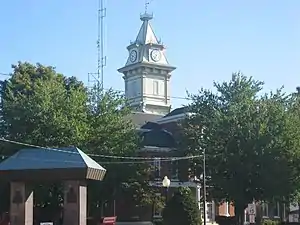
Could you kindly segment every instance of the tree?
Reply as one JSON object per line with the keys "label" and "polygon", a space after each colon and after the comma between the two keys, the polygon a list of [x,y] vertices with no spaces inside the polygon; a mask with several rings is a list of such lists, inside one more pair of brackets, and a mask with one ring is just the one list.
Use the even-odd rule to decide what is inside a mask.
{"label": "tree", "polygon": [[[20,62],[12,66],[13,72],[10,79],[6,80],[1,83],[1,137],[11,140],[41,146],[58,147],[74,145],[80,147],[86,138],[86,134],[88,130],[87,121],[87,110],[86,105],[88,98],[88,93],[82,82],[73,77],[67,78],[56,72],[54,67],[39,64],[35,65]],[[61,204],[62,197],[61,188],[56,185],[45,186],[39,184],[36,191],[36,204],[41,206],[52,205],[56,206]],[[2,154],[8,156],[12,154],[16,151],[27,146],[7,144],[2,142]]]}
{"label": "tree", "polygon": [[[136,156],[136,152],[138,148],[139,140],[135,127],[128,118],[131,110],[124,96],[119,93],[112,90],[99,94],[96,92],[91,92],[91,104],[89,104],[88,117],[89,128],[88,135],[86,142],[86,149],[89,149],[90,154],[115,155],[116,157],[129,156]],[[127,159],[95,157],[107,169],[107,173],[102,183],[94,184],[89,196],[93,201],[93,209],[99,211],[98,208],[105,202],[112,202],[119,198],[127,199],[129,202],[133,202],[137,206],[155,204],[159,201],[156,196],[153,189],[149,187],[148,180],[150,173],[148,164],[142,163],[136,163]]]}
{"label": "tree", "polygon": [[[149,167],[144,164],[128,164],[128,160],[124,165],[118,157],[123,156],[135,156],[139,140],[132,122],[126,118],[131,112],[123,95],[111,90],[99,94],[95,88],[91,90],[87,89],[82,82],[73,77],[66,77],[62,74],[56,72],[54,67],[40,64],[34,64],[19,62],[12,66],[13,70],[10,78],[2,82],[0,92],[2,101],[0,107],[1,111],[0,134],[2,138],[35,145],[53,147],[76,146],[89,154],[107,169],[107,174],[103,182],[99,184],[93,182],[90,186],[92,200],[90,204],[101,207],[101,202],[110,201],[114,199],[123,192],[130,194],[135,197],[136,204],[150,204],[154,199],[146,181]],[[62,187],[56,183],[48,186],[42,185],[38,186],[35,194],[36,204],[42,206],[51,205],[55,207],[62,203]],[[25,147],[1,142],[1,154],[8,156]],[[113,155],[117,158],[107,158],[102,155]]]}
{"label": "tree", "polygon": [[[287,135],[291,130],[291,121],[287,112],[291,103],[291,98],[280,90],[266,95],[258,96],[263,87],[263,82],[253,80],[240,73],[235,73],[229,82],[214,83],[217,93],[207,90],[200,90],[198,94],[191,96],[193,101],[189,107],[193,115],[183,123],[185,144],[187,154],[201,154],[205,148],[207,173],[209,177],[209,185],[213,187],[213,197],[220,202],[224,200],[233,201],[235,208],[235,213],[239,218],[241,224],[244,210],[248,203],[254,201],[270,201],[288,196],[294,192],[296,182],[299,178],[293,165],[295,161],[292,156],[295,151],[291,147],[291,143],[296,141]],[[202,171],[202,159],[195,163],[197,172]]]}
{"label": "tree", "polygon": [[169,225],[200,225],[201,223],[201,218],[197,204],[194,198],[190,189],[185,187],[180,187],[174,194],[171,199],[167,202],[166,206],[163,211],[163,218],[164,224]]}
{"label": "tree", "polygon": [[61,74],[56,73],[53,67],[47,67],[40,64],[34,65],[27,63],[23,63],[19,62],[18,65],[13,65],[14,71],[11,78],[2,82],[1,94],[2,100],[1,106],[2,128],[2,137],[12,140],[22,141],[28,143],[46,146],[64,146],[81,144],[80,143],[87,138],[84,136],[87,132],[86,119],[87,121],[87,112],[86,105],[88,96],[87,91],[82,83],[73,78],[67,79]]}

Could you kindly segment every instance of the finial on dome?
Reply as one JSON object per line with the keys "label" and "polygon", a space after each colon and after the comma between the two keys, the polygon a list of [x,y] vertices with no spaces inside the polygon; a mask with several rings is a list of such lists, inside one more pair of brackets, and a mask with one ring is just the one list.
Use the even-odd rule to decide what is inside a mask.
{"label": "finial on dome", "polygon": [[140,15],[140,19],[143,21],[147,21],[152,19],[153,17],[153,13],[149,14],[151,13],[148,13],[148,6],[152,0],[145,0],[145,10],[144,14]]}

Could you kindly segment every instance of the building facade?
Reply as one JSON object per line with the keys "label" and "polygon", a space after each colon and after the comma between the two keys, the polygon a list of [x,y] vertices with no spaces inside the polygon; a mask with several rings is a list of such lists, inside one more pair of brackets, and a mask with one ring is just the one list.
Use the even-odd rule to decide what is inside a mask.
{"label": "building facade", "polygon": [[[171,112],[171,89],[170,80],[173,72],[176,68],[168,62],[164,44],[156,36],[150,22],[153,18],[153,15],[146,12],[140,18],[142,24],[136,38],[127,46],[128,56],[125,65],[118,70],[123,76],[125,88],[125,94],[131,105],[134,110],[131,118],[136,125],[143,138],[143,147],[137,151],[140,156],[153,158],[153,171],[150,182],[150,185],[157,190],[157,195],[165,194],[161,184],[163,179],[166,175],[171,181],[168,193],[171,196],[175,189],[182,186],[189,187],[193,190],[202,217],[206,216],[207,224],[214,224],[216,216],[234,216],[234,206],[228,202],[217,204],[214,201],[210,202],[206,202],[206,212],[203,214],[203,205],[201,195],[201,185],[195,178],[190,176],[189,167],[187,160],[173,161],[165,161],[161,158],[170,157],[181,157],[180,150],[177,145],[180,132],[179,122],[189,115],[186,107],[178,108]],[[125,202],[118,213],[122,211],[123,217],[129,214],[139,220],[146,221],[152,221],[157,219],[161,219],[161,210],[153,208],[136,209],[136,212],[128,213]],[[281,210],[283,206],[270,207],[266,204],[258,204],[257,209],[261,214],[263,218],[277,219],[277,215],[287,217],[281,213],[287,211]],[[250,223],[249,209],[245,209],[245,223]]]}
{"label": "building facade", "polygon": [[[176,143],[180,130],[178,122],[187,116],[186,107],[176,109],[171,112],[171,88],[170,84],[171,74],[176,68],[168,62],[164,45],[156,36],[150,22],[153,18],[153,14],[145,13],[139,17],[142,22],[142,24],[138,33],[134,41],[127,45],[128,55],[125,65],[118,70],[123,76],[125,87],[125,94],[131,105],[134,110],[131,118],[141,132],[143,139],[143,147],[139,150],[138,154],[146,157],[153,157],[153,174],[150,181],[150,185],[157,190],[157,195],[163,195],[162,181],[164,176],[167,176],[171,181],[168,193],[170,197],[175,189],[182,186],[189,187],[193,190],[199,209],[202,210],[203,206],[201,199],[201,184],[197,183],[195,179],[190,177],[187,160],[173,161],[163,161],[162,158],[167,157],[175,157],[180,156],[180,152]],[[234,214],[233,207],[229,204],[225,203],[221,205],[217,205],[213,202],[207,202],[206,212],[205,214],[209,223],[214,223],[216,215],[230,216]],[[135,216],[145,221],[151,221],[161,218],[161,210],[153,209],[144,209],[142,213],[138,210],[140,215]],[[145,214],[145,210],[150,211]]]}

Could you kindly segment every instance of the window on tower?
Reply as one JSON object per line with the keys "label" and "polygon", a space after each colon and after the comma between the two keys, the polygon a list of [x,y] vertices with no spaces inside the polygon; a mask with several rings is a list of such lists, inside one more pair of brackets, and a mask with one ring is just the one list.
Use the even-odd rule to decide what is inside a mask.
{"label": "window on tower", "polygon": [[132,87],[132,97],[136,97],[138,93],[137,92],[138,87],[136,79],[134,82],[133,80]]}
{"label": "window on tower", "polygon": [[159,85],[158,81],[153,81],[153,94],[155,95],[159,95]]}

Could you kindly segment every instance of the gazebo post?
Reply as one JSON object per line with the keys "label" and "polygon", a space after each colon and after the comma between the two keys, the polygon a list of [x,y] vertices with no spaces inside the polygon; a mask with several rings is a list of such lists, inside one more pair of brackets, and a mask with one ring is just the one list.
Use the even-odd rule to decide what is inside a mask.
{"label": "gazebo post", "polygon": [[86,180],[93,180],[102,181],[107,170],[101,166],[81,150],[75,147],[68,147],[54,150],[44,149],[22,149],[10,157],[0,163],[0,170],[1,174],[0,179],[11,182],[11,202],[10,215],[11,225],[33,225],[33,192],[24,182],[61,181],[65,183],[64,221],[64,225],[86,225],[87,207],[87,193]]}
{"label": "gazebo post", "polygon": [[33,225],[33,190],[24,183],[26,182],[11,182],[10,185],[10,224],[13,225]]}
{"label": "gazebo post", "polygon": [[74,181],[64,181],[64,218],[63,225],[86,225],[87,213],[87,189],[86,182],[84,181],[72,180]]}

